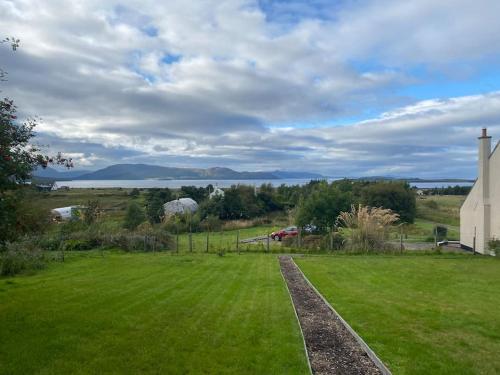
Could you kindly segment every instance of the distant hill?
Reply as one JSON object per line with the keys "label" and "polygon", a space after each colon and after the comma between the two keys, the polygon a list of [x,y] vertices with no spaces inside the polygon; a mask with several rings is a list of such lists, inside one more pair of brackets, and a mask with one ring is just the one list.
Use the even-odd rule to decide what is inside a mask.
{"label": "distant hill", "polygon": [[271,173],[281,179],[325,179],[326,177],[320,174],[316,173],[307,172],[303,172],[283,171],[278,170],[271,172]]}
{"label": "distant hill", "polygon": [[455,182],[460,183],[469,182],[473,182],[475,181],[470,179],[450,178],[433,178],[429,179],[414,177],[404,177],[382,176],[369,176],[367,177],[361,177],[355,179],[362,181],[371,181],[369,182],[378,181],[395,181],[418,182],[423,183],[428,182],[430,183],[435,182]]}
{"label": "distant hill", "polygon": [[59,171],[54,168],[50,167],[43,168],[39,167],[34,171],[33,176],[46,179],[63,180],[69,180],[74,179],[84,174],[90,173],[92,171],[84,170],[67,170]]}
{"label": "distant hill", "polygon": [[87,173],[80,176],[76,176],[75,179],[82,180],[131,180],[154,179],[182,179],[191,180],[207,179],[226,180],[230,179],[241,180],[264,179],[303,178],[309,178],[313,179],[325,177],[315,173],[277,171],[271,172],[239,172],[229,168],[217,167],[205,169],[197,168],[183,168],[169,167],[141,164],[116,164],[96,171]]}

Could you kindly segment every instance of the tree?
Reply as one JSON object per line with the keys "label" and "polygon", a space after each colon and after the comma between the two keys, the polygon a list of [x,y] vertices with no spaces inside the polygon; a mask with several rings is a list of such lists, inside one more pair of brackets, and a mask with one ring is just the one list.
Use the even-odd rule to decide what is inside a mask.
{"label": "tree", "polygon": [[[19,222],[20,216],[18,211],[19,203],[22,198],[22,189],[26,181],[30,179],[33,171],[40,166],[44,168],[51,164],[58,164],[71,168],[73,164],[71,159],[66,159],[59,153],[54,157],[43,155],[40,149],[31,143],[37,123],[36,118],[30,118],[23,122],[19,122],[17,118],[17,109],[13,101],[7,97],[0,101],[0,249],[4,246],[6,242],[14,240],[19,234],[18,228],[23,224]],[[9,43],[14,51],[19,47],[19,40],[14,38],[5,38],[0,44]],[[0,68],[0,81],[4,81],[7,73]]]}
{"label": "tree", "polygon": [[155,188],[153,189],[149,189],[145,197],[146,205],[146,214],[148,221],[152,224],[159,223],[163,220],[164,212],[163,205],[167,202],[172,200],[172,194],[170,189],[166,188],[163,189]]}
{"label": "tree", "polygon": [[135,229],[144,222],[146,218],[142,209],[137,202],[134,201],[129,203],[127,210],[125,219],[124,224],[124,228],[131,230]]}
{"label": "tree", "polygon": [[96,222],[99,215],[100,208],[99,201],[95,200],[89,200],[85,209],[84,216],[84,223],[87,225],[91,225]]}
{"label": "tree", "polygon": [[361,199],[363,204],[372,207],[382,207],[393,211],[398,214],[402,222],[413,223],[416,215],[416,198],[414,193],[408,184],[399,182],[380,182],[368,185],[362,190]]}
{"label": "tree", "polygon": [[328,227],[334,226],[337,218],[341,211],[347,211],[352,203],[352,198],[350,193],[339,190],[336,186],[323,183],[317,187],[299,203],[296,220],[299,226],[303,226],[308,224],[312,224],[324,231]]}
{"label": "tree", "polygon": [[190,186],[182,186],[181,189],[181,193],[183,197],[188,197],[194,200],[199,203],[203,201],[208,198],[208,196],[209,192],[207,188],[202,187]]}

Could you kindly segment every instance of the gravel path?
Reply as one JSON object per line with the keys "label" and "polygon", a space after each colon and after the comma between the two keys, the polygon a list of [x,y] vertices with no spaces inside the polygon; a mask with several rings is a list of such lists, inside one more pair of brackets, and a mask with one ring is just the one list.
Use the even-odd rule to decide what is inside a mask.
{"label": "gravel path", "polygon": [[287,283],[300,323],[304,336],[311,366],[314,374],[383,374],[371,360],[353,336],[344,326],[340,320],[316,292],[311,288],[289,256],[281,256],[279,259],[282,272]]}

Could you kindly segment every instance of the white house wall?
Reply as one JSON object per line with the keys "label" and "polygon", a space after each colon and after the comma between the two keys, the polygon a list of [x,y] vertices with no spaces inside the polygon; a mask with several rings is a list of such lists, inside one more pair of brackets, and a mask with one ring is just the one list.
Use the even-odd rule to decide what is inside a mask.
{"label": "white house wall", "polygon": [[476,242],[475,247],[477,251],[484,248],[481,240],[482,236],[483,220],[483,211],[482,188],[480,180],[476,182],[461,208],[460,213],[460,240],[461,244],[466,246],[472,250],[474,247],[474,236],[476,236]]}
{"label": "white house wall", "polygon": [[[484,211],[485,203],[485,199],[483,199],[483,181],[481,177],[481,162],[479,162],[480,168],[479,176],[471,191],[462,206],[460,212],[460,240],[461,244],[470,248],[475,248],[476,251],[483,254],[489,254],[488,245],[488,241],[493,238],[500,239],[500,146],[498,145],[488,157],[489,161],[489,192],[490,214],[485,216],[488,221],[489,218],[490,231],[489,235],[485,235],[484,231],[485,225],[485,217]],[[474,236],[476,239],[474,247]]]}
{"label": "white house wall", "polygon": [[493,238],[500,239],[500,147],[498,144],[490,158],[490,192],[491,200],[490,198],[491,206],[491,237]]}

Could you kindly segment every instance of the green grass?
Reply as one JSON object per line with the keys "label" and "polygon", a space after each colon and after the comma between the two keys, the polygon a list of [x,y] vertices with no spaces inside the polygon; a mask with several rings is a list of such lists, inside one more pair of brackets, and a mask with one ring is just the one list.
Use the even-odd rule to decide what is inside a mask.
{"label": "green grass", "polygon": [[[227,251],[236,251],[236,244],[238,236],[238,230],[230,230],[226,231],[209,232],[209,252],[215,252],[220,249],[224,249]],[[261,236],[265,236],[281,227],[276,226],[258,226],[239,230],[239,240]],[[192,233],[193,252],[205,252],[206,250],[207,232]],[[259,244],[247,244],[239,243],[239,249],[241,252],[250,251],[263,251],[267,250],[267,244],[265,241]],[[179,235],[179,251],[189,252],[189,235],[185,233]],[[281,249],[281,244],[271,239],[269,240],[270,250],[274,251]]]}
{"label": "green grass", "polygon": [[334,307],[363,338],[395,374],[500,374],[500,263],[498,259],[462,255],[458,256],[352,256],[296,258],[296,261],[307,276]]}
{"label": "green grass", "polygon": [[[460,220],[460,208],[466,197],[467,196],[453,196],[435,196],[421,197],[417,198],[417,217],[424,220],[431,221],[436,223],[454,226],[459,226]],[[428,204],[433,200],[437,205],[437,207],[433,207]]]}
{"label": "green grass", "polygon": [[106,253],[102,259],[97,252],[72,254],[66,263],[52,264],[49,268],[34,275],[0,279],[0,374],[149,374],[308,374],[308,369],[298,325],[275,257],[263,255],[192,255]]}

